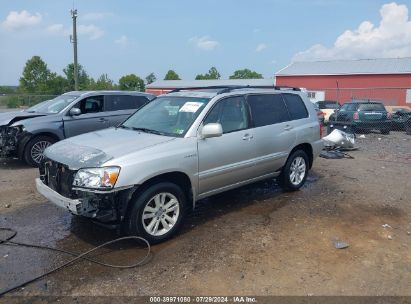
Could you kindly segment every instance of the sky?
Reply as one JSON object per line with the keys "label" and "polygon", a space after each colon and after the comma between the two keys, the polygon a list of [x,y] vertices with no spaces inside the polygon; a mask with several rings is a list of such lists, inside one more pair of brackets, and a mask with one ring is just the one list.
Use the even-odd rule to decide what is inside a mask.
{"label": "sky", "polygon": [[[394,2],[373,0],[154,0],[74,0],[74,5],[78,11],[78,44],[79,62],[94,79],[106,72],[116,83],[121,76],[133,73],[143,78],[152,72],[161,80],[169,69],[175,70],[182,79],[191,80],[198,74],[205,74],[213,65],[218,69],[223,79],[227,79],[236,69],[248,68],[259,72],[266,78],[272,78],[274,73],[294,61],[396,57],[411,57],[411,23],[409,15],[411,0]],[[69,10],[74,6],[72,0],[0,0],[0,85],[17,85],[26,61],[34,55],[40,55],[51,71],[63,74],[63,68],[73,60],[72,46],[69,39],[72,21]]]}

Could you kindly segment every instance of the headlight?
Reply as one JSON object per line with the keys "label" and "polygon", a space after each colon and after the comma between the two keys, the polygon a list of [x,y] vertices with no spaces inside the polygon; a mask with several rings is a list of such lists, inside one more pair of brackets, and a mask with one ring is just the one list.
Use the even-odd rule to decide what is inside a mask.
{"label": "headlight", "polygon": [[100,168],[89,168],[81,169],[77,172],[73,182],[73,186],[77,187],[99,189],[112,189],[116,182],[120,171],[120,167],[104,167]]}
{"label": "headlight", "polygon": [[24,125],[18,124],[17,122],[13,124],[10,127],[10,129],[16,130],[17,133],[20,133],[25,131],[26,129]]}

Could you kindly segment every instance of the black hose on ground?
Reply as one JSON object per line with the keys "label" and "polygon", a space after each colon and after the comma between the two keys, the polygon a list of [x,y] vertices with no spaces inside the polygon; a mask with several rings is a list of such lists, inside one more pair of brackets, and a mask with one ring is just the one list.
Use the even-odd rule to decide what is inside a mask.
{"label": "black hose on ground", "polygon": [[[0,226],[0,230],[11,234],[4,239],[0,239],[0,245],[13,246],[21,246],[46,250],[62,253],[64,253],[75,257],[61,265],[50,270],[38,276],[28,280],[16,286],[7,289],[0,292],[0,297],[1,297],[10,292],[25,286],[35,281],[59,270],[79,260],[86,260],[93,263],[104,266],[112,268],[121,268],[119,269],[133,268],[141,265],[147,260],[150,255],[151,251],[151,247],[148,241],[141,237],[135,236],[131,236],[121,237],[104,243],[85,252],[81,254],[61,249],[46,246],[30,244],[19,242],[11,241],[17,235],[17,231],[10,228],[1,228]],[[86,257],[86,256],[99,249],[107,246],[125,240],[136,240],[141,241],[145,243],[147,247],[147,254],[141,259],[135,263],[130,265],[115,265],[102,262]]]}

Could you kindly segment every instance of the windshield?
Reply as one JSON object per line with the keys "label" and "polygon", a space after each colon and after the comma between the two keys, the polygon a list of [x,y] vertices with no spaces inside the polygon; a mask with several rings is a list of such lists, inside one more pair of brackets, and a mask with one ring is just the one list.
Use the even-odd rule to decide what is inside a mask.
{"label": "windshield", "polygon": [[74,100],[80,96],[74,95],[62,95],[50,100],[44,101],[29,108],[25,111],[32,113],[33,112],[43,113],[47,113],[51,114],[60,112],[66,107]]}
{"label": "windshield", "polygon": [[321,102],[322,101],[318,102],[318,105],[320,109],[339,109],[340,105],[336,102],[328,101],[323,101]]}
{"label": "windshield", "polygon": [[138,111],[122,124],[120,127],[143,131],[144,132],[170,136],[181,137],[185,134],[210,99],[206,98],[180,97],[165,96],[156,99],[149,103]]}
{"label": "windshield", "polygon": [[344,112],[345,111],[356,111],[358,107],[359,104],[355,103],[347,103],[343,105],[340,109],[340,110]]}

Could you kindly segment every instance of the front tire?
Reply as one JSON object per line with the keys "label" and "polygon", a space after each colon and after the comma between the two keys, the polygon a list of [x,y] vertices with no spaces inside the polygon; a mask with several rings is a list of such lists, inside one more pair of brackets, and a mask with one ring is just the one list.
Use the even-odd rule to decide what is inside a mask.
{"label": "front tire", "polygon": [[53,138],[48,136],[37,136],[33,138],[28,142],[24,151],[24,158],[25,162],[31,166],[36,167],[38,167],[41,162],[44,158],[43,154],[45,149],[56,142],[57,141]]}
{"label": "front tire", "polygon": [[160,243],[170,238],[175,235],[183,222],[187,208],[187,201],[186,196],[182,189],[175,184],[168,182],[160,182],[149,187],[142,192],[131,202],[132,206],[126,221],[126,230],[128,234],[133,235],[144,237],[150,244]]}
{"label": "front tire", "polygon": [[308,175],[309,163],[308,157],[305,151],[301,150],[295,150],[289,157],[285,165],[282,170],[279,180],[280,184],[284,190],[289,191],[295,191],[300,189],[304,184]]}

